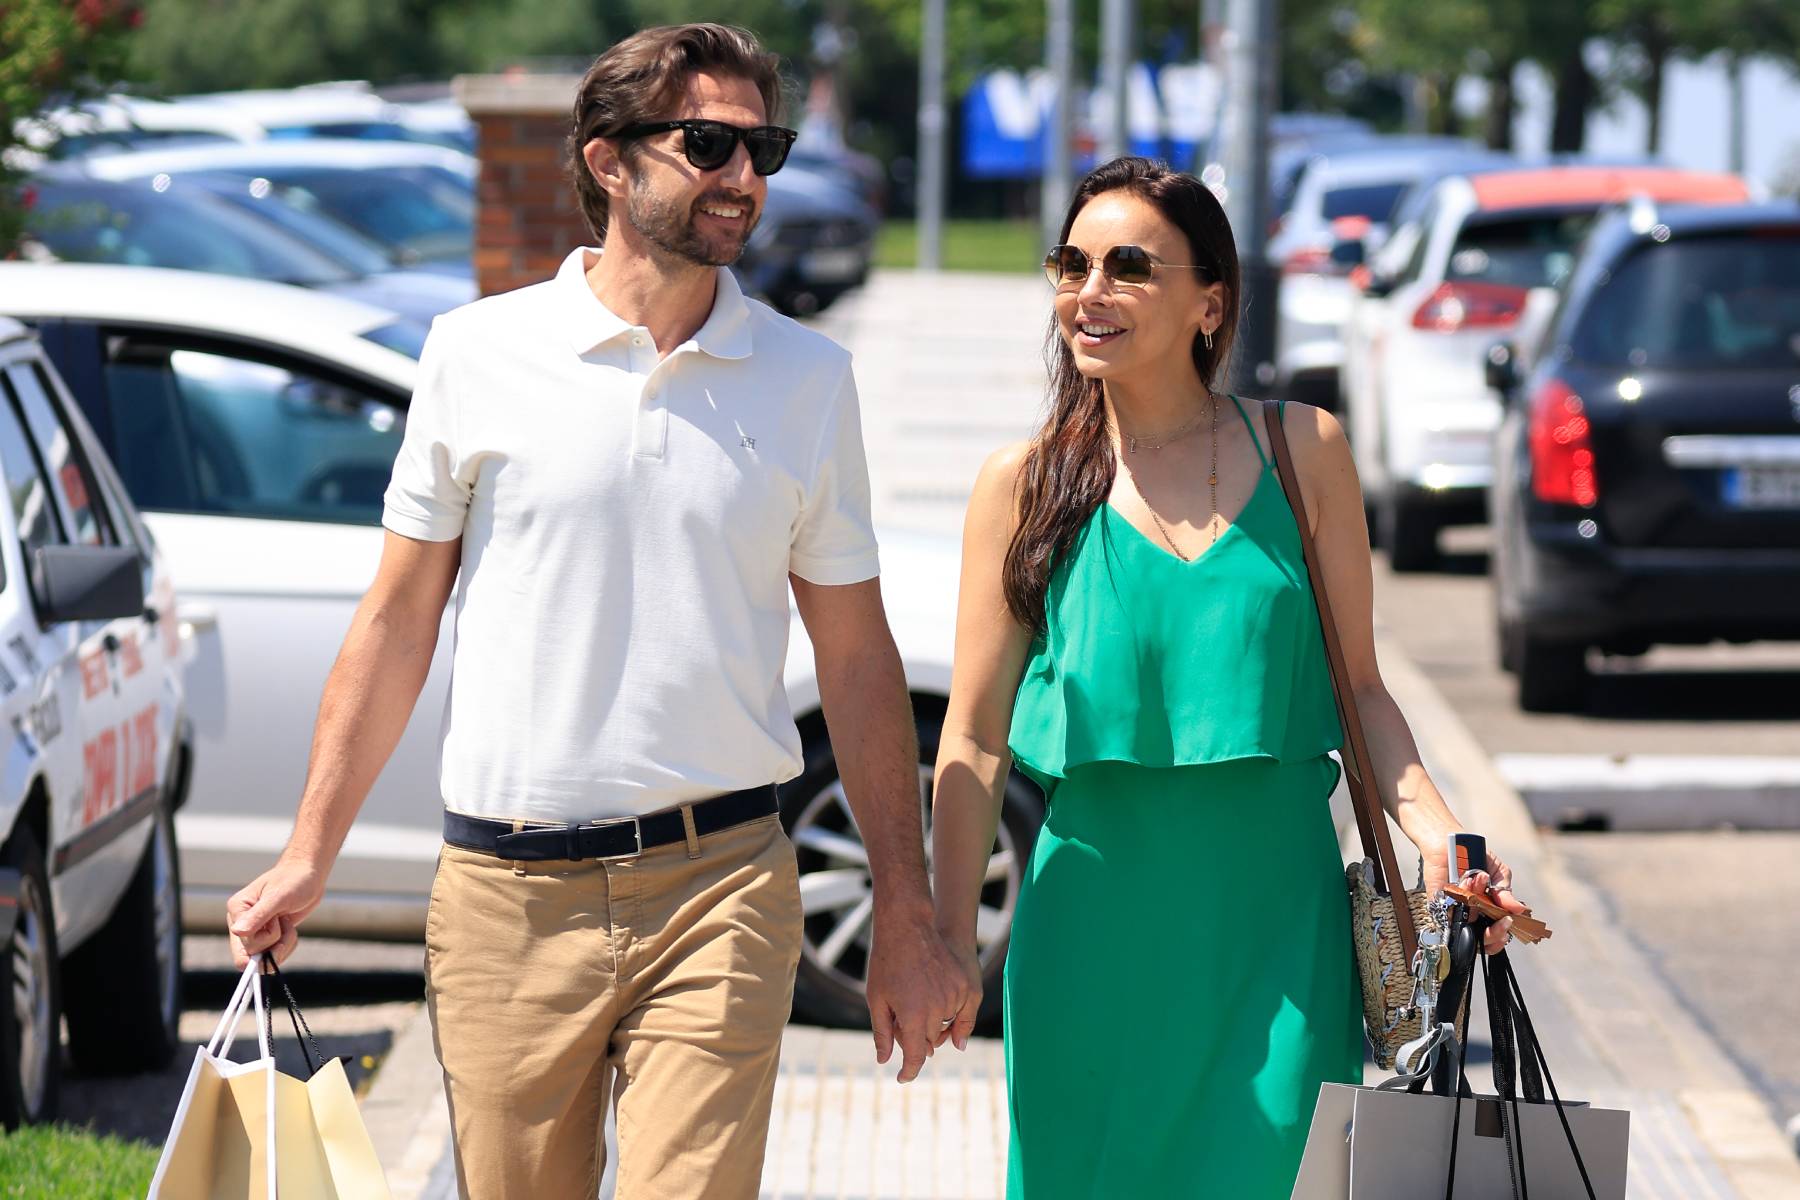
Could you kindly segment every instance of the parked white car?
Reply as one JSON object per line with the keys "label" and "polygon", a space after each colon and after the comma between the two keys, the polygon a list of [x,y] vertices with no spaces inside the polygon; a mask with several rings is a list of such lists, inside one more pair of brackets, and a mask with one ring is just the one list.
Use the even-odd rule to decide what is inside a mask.
{"label": "parked white car", "polygon": [[1426,569],[1436,561],[1438,531],[1446,525],[1476,523],[1485,519],[1485,490],[1492,477],[1492,438],[1501,416],[1500,402],[1485,382],[1487,349],[1513,332],[1535,289],[1555,289],[1567,274],[1582,236],[1600,208],[1641,195],[1655,201],[1736,202],[1748,197],[1741,178],[1660,168],[1571,165],[1491,171],[1447,178],[1435,185],[1404,262],[1391,277],[1373,282],[1344,326],[1351,365],[1342,379],[1350,439],[1363,485],[1375,513],[1375,533],[1397,571]]}
{"label": "parked white car", "polygon": [[0,640],[0,712],[13,731],[0,780],[0,948],[0,1129],[55,1117],[61,1070],[61,1030],[66,1018],[71,1058],[86,1073],[109,1074],[165,1066],[177,1048],[181,962],[174,813],[181,804],[193,750],[184,708],[174,591],[160,551],[143,527],[103,449],[32,334],[15,320],[0,318]]}
{"label": "parked white car", "polygon": [[[193,643],[189,685],[199,764],[181,827],[187,883],[185,917],[192,928],[219,928],[226,896],[268,864],[285,840],[302,785],[311,730],[324,679],[379,558],[381,498],[402,433],[424,330],[378,309],[296,288],[186,273],[96,266],[0,264],[0,311],[33,321],[105,439],[183,586],[181,621]],[[811,647],[796,615],[784,679],[806,751],[806,772],[782,789],[782,812],[799,853],[807,925],[798,1005],[815,1019],[867,1020],[860,999],[872,904],[864,851],[847,809],[822,716]],[[386,938],[419,938],[441,831],[436,750],[451,641],[447,628],[415,715],[343,849],[324,905],[308,921],[312,931]],[[890,534],[882,538],[885,600],[919,717],[921,782],[928,783],[950,677],[958,555],[955,541]],[[1000,1003],[999,973],[1026,857],[1042,817],[1042,802],[1030,783],[1012,779],[979,925],[992,1009]]]}
{"label": "parked white car", "polygon": [[[1468,155],[1471,145],[1458,139],[1417,139],[1395,138],[1355,143],[1313,156],[1301,171],[1293,199],[1268,244],[1269,259],[1281,268],[1277,325],[1276,388],[1281,394],[1335,411],[1339,409],[1339,370],[1343,360],[1342,329],[1355,290],[1347,277],[1360,260],[1362,243],[1383,238],[1392,209],[1408,186],[1446,158]],[[1356,250],[1355,257],[1345,257],[1343,250]]]}

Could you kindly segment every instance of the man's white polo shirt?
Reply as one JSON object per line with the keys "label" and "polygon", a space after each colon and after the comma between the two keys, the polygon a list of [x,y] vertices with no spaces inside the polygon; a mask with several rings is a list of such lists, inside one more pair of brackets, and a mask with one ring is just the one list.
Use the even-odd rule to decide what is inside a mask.
{"label": "man's white polo shirt", "polygon": [[827,586],[862,582],[879,574],[857,400],[847,351],[742,294],[729,271],[719,270],[713,311],[693,338],[660,361],[650,333],[615,316],[592,294],[584,275],[599,250],[573,252],[552,281],[476,301],[435,320],[384,508],[387,529],[421,541],[463,540],[451,690],[443,725],[441,787],[446,805],[461,813],[509,819],[577,821],[653,811],[701,797],[792,778],[802,769],[801,748],[782,683],[790,620],[788,573]]}

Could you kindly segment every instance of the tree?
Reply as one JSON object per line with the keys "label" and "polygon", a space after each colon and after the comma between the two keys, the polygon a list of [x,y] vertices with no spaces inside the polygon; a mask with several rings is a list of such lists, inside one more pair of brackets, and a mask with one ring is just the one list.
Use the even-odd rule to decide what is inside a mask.
{"label": "tree", "polygon": [[25,162],[20,147],[20,124],[53,104],[66,103],[102,93],[123,74],[125,35],[140,22],[135,0],[0,0],[0,255],[11,256],[16,250],[26,215],[21,193]]}

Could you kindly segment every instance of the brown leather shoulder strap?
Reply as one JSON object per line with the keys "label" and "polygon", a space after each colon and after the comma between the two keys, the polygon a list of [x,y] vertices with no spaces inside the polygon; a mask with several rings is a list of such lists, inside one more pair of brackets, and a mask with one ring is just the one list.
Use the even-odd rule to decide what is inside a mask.
{"label": "brown leather shoulder strap", "polygon": [[1269,444],[1282,487],[1295,518],[1305,562],[1313,592],[1344,737],[1342,759],[1365,857],[1375,863],[1376,877],[1371,881],[1377,890],[1394,897],[1396,920],[1407,962],[1412,961],[1417,947],[1416,932],[1376,787],[1374,771],[1314,541],[1309,527],[1302,493],[1283,426],[1282,405],[1271,399],[1262,402]]}

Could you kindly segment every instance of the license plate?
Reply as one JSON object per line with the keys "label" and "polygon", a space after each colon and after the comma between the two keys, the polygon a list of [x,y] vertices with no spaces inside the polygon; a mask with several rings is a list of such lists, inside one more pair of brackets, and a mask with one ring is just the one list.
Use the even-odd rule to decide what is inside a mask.
{"label": "license plate", "polygon": [[817,282],[839,282],[853,280],[861,275],[863,267],[863,257],[861,251],[854,249],[828,249],[810,252],[803,256],[801,263],[801,271],[809,280]]}
{"label": "license plate", "polygon": [[1723,478],[1723,499],[1732,508],[1761,510],[1776,509],[1800,509],[1800,466],[1750,466],[1725,471]]}

